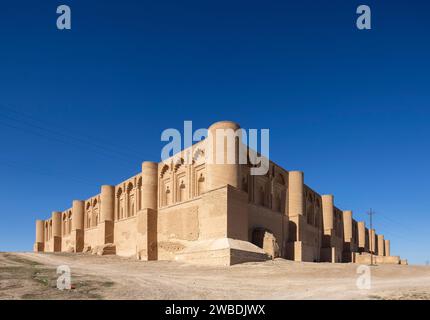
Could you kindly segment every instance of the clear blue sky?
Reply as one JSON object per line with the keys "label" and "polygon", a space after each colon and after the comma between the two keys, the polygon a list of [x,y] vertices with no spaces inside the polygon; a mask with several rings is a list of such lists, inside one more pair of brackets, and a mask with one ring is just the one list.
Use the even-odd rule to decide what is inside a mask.
{"label": "clear blue sky", "polygon": [[[34,219],[49,217],[51,211],[69,208],[73,199],[85,199],[97,193],[101,184],[115,184],[138,172],[143,160],[159,160],[161,147],[160,134],[166,128],[181,128],[184,120],[193,120],[195,127],[206,127],[215,121],[227,119],[236,121],[246,128],[269,128],[271,132],[271,159],[289,170],[304,170],[306,183],[320,193],[334,193],[337,207],[353,210],[356,220],[367,219],[365,212],[371,207],[376,211],[375,222],[376,230],[392,240],[392,253],[408,258],[412,263],[424,263],[430,259],[430,198],[429,194],[430,80],[430,5],[428,1],[308,1],[125,1],[4,1],[0,6],[0,204],[0,250],[31,250],[34,239]],[[360,31],[355,28],[356,7],[364,3],[370,5],[372,12],[372,31]],[[72,8],[72,31],[56,30],[56,6],[65,3]]]}

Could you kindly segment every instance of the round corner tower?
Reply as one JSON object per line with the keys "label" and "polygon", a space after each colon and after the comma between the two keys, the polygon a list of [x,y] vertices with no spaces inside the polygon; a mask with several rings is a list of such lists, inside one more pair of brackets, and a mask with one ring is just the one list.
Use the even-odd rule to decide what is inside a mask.
{"label": "round corner tower", "polygon": [[101,207],[100,209],[102,222],[110,221],[114,221],[115,196],[115,187],[110,185],[102,185],[101,190],[100,199],[101,197]]}
{"label": "round corner tower", "polygon": [[157,204],[158,182],[158,163],[154,162],[146,161],[142,163],[142,209],[148,209],[157,210]]}
{"label": "round corner tower", "polygon": [[207,184],[208,190],[213,190],[228,185],[239,188],[240,184],[239,146],[242,135],[240,129],[240,125],[231,121],[221,121],[215,123],[208,128],[208,142],[207,146],[208,150],[207,163],[206,167],[208,180]]}

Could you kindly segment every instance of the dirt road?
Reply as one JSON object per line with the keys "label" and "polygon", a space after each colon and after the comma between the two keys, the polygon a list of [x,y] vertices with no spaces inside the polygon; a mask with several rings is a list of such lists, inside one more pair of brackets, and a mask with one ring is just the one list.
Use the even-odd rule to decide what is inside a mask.
{"label": "dirt road", "polygon": [[[371,289],[358,289],[356,283],[358,277],[356,264],[321,264],[293,262],[279,259],[262,263],[250,263],[228,267],[213,267],[189,265],[183,263],[162,261],[146,262],[112,256],[98,256],[77,254],[0,253],[0,299],[258,299],[430,299],[430,267],[418,266],[382,265],[371,268]],[[71,268],[73,290],[59,291],[56,286],[57,275],[56,270],[59,265],[67,265]]]}

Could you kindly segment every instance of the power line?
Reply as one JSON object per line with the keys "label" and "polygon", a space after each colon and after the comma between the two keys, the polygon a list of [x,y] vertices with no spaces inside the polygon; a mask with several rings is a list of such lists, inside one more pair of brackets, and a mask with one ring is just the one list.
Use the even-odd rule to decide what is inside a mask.
{"label": "power line", "polygon": [[[379,221],[378,224],[380,226],[385,227],[384,234],[387,234],[393,236],[393,237],[402,239],[402,241],[408,242],[412,244],[420,245],[421,243],[417,241],[412,240],[408,235],[403,234],[391,231],[392,229],[392,227],[385,225],[385,223]],[[378,213],[378,217],[382,217],[385,218],[379,211]],[[392,222],[392,226],[396,226],[399,225]],[[377,212],[372,211],[372,216]],[[372,224],[374,220],[373,216],[372,219]],[[372,229],[373,227],[374,226],[369,227]],[[366,213],[369,215],[369,212]],[[390,221],[388,220],[386,219],[386,221]],[[376,231],[375,234],[376,236]]]}
{"label": "power line", "polygon": [[[106,146],[101,143],[93,142],[93,139],[74,136],[51,128],[47,128],[39,123],[47,124],[26,114],[22,113],[0,104],[0,125],[14,129],[36,136],[75,147],[79,149],[85,148],[100,155],[110,159],[114,157],[120,160],[119,165],[130,170],[130,166],[126,166],[125,162],[136,165],[136,161],[129,160],[131,158],[140,158],[137,153],[133,154],[115,150],[114,148],[109,145]],[[60,180],[73,180],[82,184],[94,186],[95,184],[80,178],[68,176],[62,173],[56,174],[42,169],[38,169],[33,166],[27,168],[22,164],[16,162],[0,159],[0,164],[12,168],[27,171],[46,176],[53,177]]]}
{"label": "power line", "polygon": [[[90,135],[82,136],[75,133],[74,134],[70,134],[71,128],[67,128],[68,134],[63,131],[58,131],[51,128],[59,126],[57,124],[49,123],[36,118],[29,114],[9,107],[3,104],[0,104],[0,108],[9,112],[6,116],[11,120],[21,122],[25,122],[29,125],[37,128],[43,130],[49,131],[62,136],[78,140],[84,143],[86,143],[106,149],[122,155],[126,157],[134,157],[141,153],[131,149],[126,145],[116,146],[110,141],[102,141],[98,138],[88,136]],[[16,114],[14,119],[10,113]],[[26,119],[24,120],[20,119],[19,117]],[[31,123],[35,122],[39,124]],[[18,116],[18,119],[15,117]]]}
{"label": "power line", "polygon": [[[0,113],[3,117],[0,122],[1,125],[15,129],[37,136],[50,140],[73,146],[79,149],[84,147],[93,152],[109,158],[116,157],[121,159],[119,165],[130,168],[123,163],[125,162],[136,165],[135,161],[130,160],[130,158],[141,158],[135,154],[131,156],[125,153],[118,152],[108,147],[103,146],[98,143],[96,144],[78,137],[78,138],[57,131],[50,128],[46,128],[35,124],[26,120],[19,119],[12,117],[9,115],[5,115],[3,110],[3,114]],[[6,122],[3,120],[12,120],[14,123]],[[0,107],[5,108],[1,104]]]}
{"label": "power line", "polygon": [[[400,222],[393,220],[395,219],[390,219],[385,215],[380,212],[378,212],[378,217],[384,219],[384,222],[378,220],[378,225],[383,227],[385,228],[384,233],[389,233],[392,235],[412,242],[408,237],[410,236],[407,234],[397,232],[389,231],[393,229],[393,227],[404,226],[405,224],[404,222]],[[367,211],[365,215],[368,215]],[[373,222],[375,221],[373,216]],[[388,223],[388,225],[385,224]]]}
{"label": "power line", "polygon": [[398,222],[391,218],[389,218],[385,215],[379,212],[378,215],[380,217],[384,219],[385,221],[385,223],[381,223],[384,227],[386,222],[387,223],[391,225],[391,227],[389,226],[385,226],[390,230],[386,231],[386,233],[390,233],[395,236],[411,242],[413,242],[409,237],[409,235],[402,233],[390,231],[391,229],[392,231],[392,227],[404,226],[406,224],[403,222]]}
{"label": "power line", "polygon": [[73,180],[79,183],[84,184],[90,186],[94,186],[94,184],[86,180],[74,177],[66,176],[49,172],[48,171],[38,170],[32,167],[32,168],[27,167],[17,163],[18,162],[7,161],[0,159],[0,163],[5,166],[7,166],[11,168],[14,168],[27,171],[41,175],[53,177],[63,181],[66,180]]}
{"label": "power line", "polygon": [[393,225],[397,226],[400,225],[404,226],[407,225],[407,222],[403,221],[401,222],[396,220],[391,217],[386,216],[388,215],[380,214],[382,218]]}
{"label": "power line", "polygon": [[[96,141],[96,139],[67,134],[63,131],[59,131],[51,128],[52,127],[56,127],[52,125],[48,128],[37,123],[42,123],[44,122],[23,114],[25,118],[7,113],[3,110],[0,110],[3,122],[1,123],[5,126],[19,130],[51,140],[74,146],[79,148],[86,147],[93,152],[112,158],[112,156],[119,157],[122,162],[127,162],[134,165],[136,162],[129,159],[141,159],[142,155],[137,152],[132,153],[116,150],[111,143],[106,145]],[[0,109],[3,108],[19,115],[20,113],[3,105],[0,105]]]}
{"label": "power line", "polygon": [[[80,150],[82,150],[82,148],[86,148],[91,151],[105,157],[110,159],[115,156],[115,155],[105,152],[101,150],[97,151],[92,148],[88,148],[88,146],[83,146],[73,142],[69,141],[67,141],[58,137],[52,135],[48,135],[42,132],[32,131],[33,130],[28,130],[28,128],[22,128],[6,123],[0,121],[0,125],[1,124],[8,127],[19,130],[23,132],[29,133],[35,136],[41,137],[49,140],[54,141],[75,147],[79,149]],[[122,162],[120,162],[120,165],[129,168]],[[130,161],[126,161],[130,163],[134,163]],[[121,159],[121,161],[124,161],[124,159]]]}

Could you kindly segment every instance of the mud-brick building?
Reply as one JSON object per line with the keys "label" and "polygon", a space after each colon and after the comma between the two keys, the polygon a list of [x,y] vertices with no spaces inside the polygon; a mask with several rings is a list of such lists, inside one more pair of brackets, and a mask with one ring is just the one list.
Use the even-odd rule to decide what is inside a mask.
{"label": "mud-brick building", "polygon": [[[74,200],[71,207],[62,211],[55,211],[47,220],[36,220],[36,238],[34,252],[91,252],[101,254],[116,254],[122,256],[134,256],[142,260],[175,260],[199,263],[228,265],[249,261],[256,261],[277,257],[298,261],[321,262],[364,262],[370,259],[370,251],[374,254],[378,263],[400,263],[399,257],[390,257],[390,241],[366,228],[364,222],[356,222],[351,211],[336,207],[333,195],[321,195],[305,184],[303,171],[288,171],[271,161],[265,175],[251,175],[251,163],[216,164],[216,161],[208,161],[208,153],[213,154],[218,144],[205,139],[162,162],[143,162],[140,172],[116,185],[102,185],[100,193],[85,200]],[[234,131],[240,128],[238,124],[228,121],[214,123],[208,130],[210,134],[220,130]],[[238,138],[229,146],[235,153],[243,146]]]}

